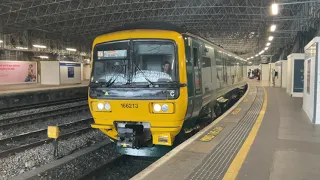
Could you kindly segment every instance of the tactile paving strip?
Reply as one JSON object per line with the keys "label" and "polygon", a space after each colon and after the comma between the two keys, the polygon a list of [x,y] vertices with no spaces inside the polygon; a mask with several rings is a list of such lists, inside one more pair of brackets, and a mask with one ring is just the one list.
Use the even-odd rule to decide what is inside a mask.
{"label": "tactile paving strip", "polygon": [[222,179],[232,161],[240,149],[242,145],[246,139],[254,124],[261,110],[263,104],[264,94],[264,89],[261,87],[257,87],[257,93],[254,101],[252,105],[247,112],[230,133],[227,137],[220,142],[205,159],[192,173],[187,179],[194,180],[203,180]]}

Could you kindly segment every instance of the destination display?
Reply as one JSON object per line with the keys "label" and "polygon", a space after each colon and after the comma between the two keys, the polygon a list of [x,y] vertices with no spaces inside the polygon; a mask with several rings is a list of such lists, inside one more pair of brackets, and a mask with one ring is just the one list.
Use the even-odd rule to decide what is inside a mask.
{"label": "destination display", "polygon": [[97,55],[98,59],[120,59],[118,58],[122,59],[127,57],[127,50],[112,50],[110,51],[97,51]]}

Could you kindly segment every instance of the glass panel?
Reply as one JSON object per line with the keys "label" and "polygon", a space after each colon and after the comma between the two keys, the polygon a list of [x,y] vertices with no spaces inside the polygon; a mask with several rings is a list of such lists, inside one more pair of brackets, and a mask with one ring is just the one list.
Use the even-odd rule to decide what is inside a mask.
{"label": "glass panel", "polygon": [[306,48],[305,55],[305,59],[309,59],[311,57],[315,57],[316,55],[316,43],[315,43],[312,45],[307,49]]}
{"label": "glass panel", "polygon": [[99,45],[95,46],[94,54],[93,75],[91,81],[96,83],[101,82],[110,82],[114,81],[113,85],[114,84],[123,84],[127,82],[128,62],[129,62],[128,55],[129,45],[129,41],[124,41],[120,42],[107,43]]}
{"label": "glass panel", "polygon": [[149,80],[152,82],[164,82],[177,81],[177,71],[175,56],[175,48],[173,42],[165,41],[134,41],[133,45],[134,55],[134,66],[133,64],[134,72],[132,82],[136,83],[147,82]]}

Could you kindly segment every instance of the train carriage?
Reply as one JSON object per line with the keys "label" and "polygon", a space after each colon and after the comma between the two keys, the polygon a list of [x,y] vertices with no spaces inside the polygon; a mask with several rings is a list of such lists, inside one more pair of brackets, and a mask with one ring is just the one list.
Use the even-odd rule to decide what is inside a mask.
{"label": "train carriage", "polygon": [[222,112],[215,99],[234,88],[243,85],[243,68],[245,61],[239,57],[200,37],[187,32],[182,28],[168,23],[152,22],[144,22],[126,25],[99,36],[93,41],[92,71],[88,95],[89,107],[95,122],[91,127],[100,129],[104,133],[115,143],[119,152],[125,154],[141,156],[158,156],[174,145],[178,135],[190,132],[199,125],[199,116],[210,116],[210,121]]}

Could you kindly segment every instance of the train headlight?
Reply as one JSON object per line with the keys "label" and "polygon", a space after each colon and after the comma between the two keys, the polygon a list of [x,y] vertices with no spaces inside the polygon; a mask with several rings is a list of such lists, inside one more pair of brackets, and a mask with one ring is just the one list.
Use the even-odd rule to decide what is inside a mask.
{"label": "train headlight", "polygon": [[154,104],[153,108],[155,112],[159,112],[161,110],[161,106],[158,104]]}
{"label": "train headlight", "polygon": [[97,106],[98,110],[103,110],[104,106],[104,104],[102,103],[98,103]]}
{"label": "train headlight", "polygon": [[167,104],[163,104],[161,108],[161,109],[163,112],[167,112],[169,108]]}
{"label": "train headlight", "polygon": [[104,106],[107,111],[110,111],[111,107],[109,103],[106,103]]}
{"label": "train headlight", "polygon": [[153,112],[151,113],[162,114],[171,114],[175,112],[175,107],[174,103],[169,102],[167,103],[151,103],[150,110]]}

